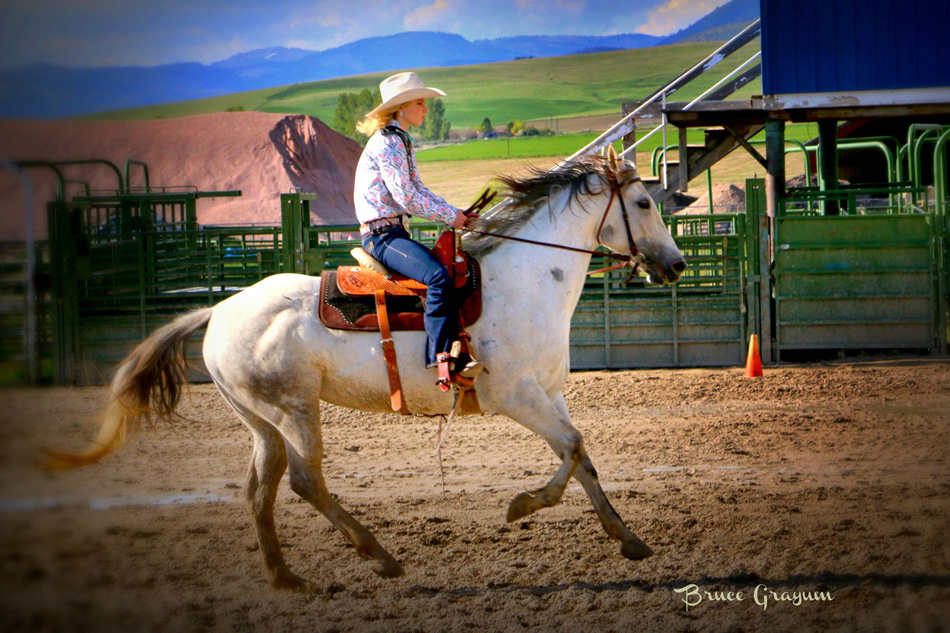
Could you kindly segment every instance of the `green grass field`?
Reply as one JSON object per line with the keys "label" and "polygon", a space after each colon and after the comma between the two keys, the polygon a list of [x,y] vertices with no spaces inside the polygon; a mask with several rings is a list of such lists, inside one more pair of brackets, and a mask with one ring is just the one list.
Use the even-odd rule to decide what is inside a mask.
{"label": "green grass field", "polygon": [[[583,147],[596,138],[599,134],[586,133],[582,134],[567,134],[552,136],[537,136],[472,140],[462,143],[417,150],[417,157],[420,163],[427,162],[476,160],[488,160],[512,158],[567,157]],[[817,135],[816,125],[792,124],[785,127],[787,140],[808,141]],[[662,145],[662,133],[658,132],[637,148],[637,152],[650,154],[658,147]],[[689,129],[687,135],[687,141],[691,144],[703,144],[703,129]],[[676,129],[671,126],[668,130],[667,145],[676,145],[677,141]],[[760,132],[753,140],[764,139],[764,132]],[[619,152],[621,144],[617,143],[615,147]],[[764,146],[759,151],[764,155]]]}
{"label": "green grass field", "polygon": [[[441,68],[416,69],[428,84],[446,90],[446,117],[456,129],[475,126],[488,116],[497,126],[515,119],[523,120],[621,112],[622,102],[641,99],[694,65],[714,50],[719,43],[702,42],[590,54]],[[233,94],[206,99],[104,113],[87,117],[97,119],[143,119],[166,118],[226,111],[230,107],[239,106],[249,110],[278,113],[300,113],[314,116],[331,123],[340,92],[356,92],[366,88],[374,90],[389,71]],[[755,41],[675,95],[677,100],[688,100],[696,96],[759,49]],[[757,80],[736,94],[736,98],[760,92],[760,84]]]}

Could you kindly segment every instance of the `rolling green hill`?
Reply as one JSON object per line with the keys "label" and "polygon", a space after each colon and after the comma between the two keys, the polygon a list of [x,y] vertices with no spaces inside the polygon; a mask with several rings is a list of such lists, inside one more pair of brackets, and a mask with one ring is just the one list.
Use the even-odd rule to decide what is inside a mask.
{"label": "rolling green hill", "polygon": [[[455,67],[415,69],[428,84],[446,90],[446,117],[456,129],[473,126],[488,117],[496,124],[503,124],[509,120],[611,113],[620,113],[622,103],[643,98],[704,58],[720,44],[713,42],[697,42],[656,47]],[[233,107],[274,113],[299,113],[315,116],[328,123],[332,122],[339,93],[373,89],[391,72],[385,72],[298,84],[191,101],[98,114],[86,118],[115,120],[167,118],[225,111]],[[675,96],[676,101],[692,99],[759,49],[757,40],[734,55]],[[743,89],[736,97],[762,92],[757,80]]]}

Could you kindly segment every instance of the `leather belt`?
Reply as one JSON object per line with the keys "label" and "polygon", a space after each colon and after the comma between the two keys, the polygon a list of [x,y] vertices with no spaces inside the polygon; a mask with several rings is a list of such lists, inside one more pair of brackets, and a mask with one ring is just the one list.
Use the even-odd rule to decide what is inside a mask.
{"label": "leather belt", "polygon": [[360,234],[365,235],[389,226],[404,226],[404,215],[382,218],[365,223],[360,225]]}

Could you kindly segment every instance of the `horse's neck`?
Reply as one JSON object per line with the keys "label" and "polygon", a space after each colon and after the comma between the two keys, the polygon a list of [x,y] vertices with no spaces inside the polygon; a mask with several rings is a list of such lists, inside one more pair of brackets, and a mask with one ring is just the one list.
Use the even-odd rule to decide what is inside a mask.
{"label": "horse's neck", "polygon": [[[528,302],[543,300],[543,308],[563,311],[569,316],[573,311],[579,298],[592,255],[553,247],[506,240],[501,246],[484,257],[482,264],[485,279],[497,279],[512,295]],[[588,198],[583,209],[577,199],[569,203],[577,208],[564,208],[552,214],[547,207],[539,209],[531,220],[513,236],[554,245],[590,250],[597,246],[592,243],[596,224],[603,212],[599,201]],[[557,205],[568,197],[556,198],[549,203]]]}

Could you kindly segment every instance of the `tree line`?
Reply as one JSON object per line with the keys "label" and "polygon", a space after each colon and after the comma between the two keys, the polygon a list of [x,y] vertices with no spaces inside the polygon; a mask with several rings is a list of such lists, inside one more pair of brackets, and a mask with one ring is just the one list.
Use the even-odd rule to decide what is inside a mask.
{"label": "tree line", "polygon": [[[378,92],[364,89],[360,92],[340,93],[331,128],[343,135],[354,139],[362,145],[366,144],[368,137],[356,131],[356,124],[362,120],[369,111],[381,104],[381,98]],[[452,126],[450,121],[445,118],[445,106],[440,98],[427,99],[428,113],[421,127],[412,126],[409,131],[414,138],[427,141],[445,140],[449,138]],[[507,122],[506,129],[508,136],[554,135],[554,131],[547,129],[540,130],[531,126],[526,126],[524,121],[514,120]],[[472,134],[478,134],[487,136],[494,135],[494,129],[490,119],[486,117],[481,123],[472,127]]]}
{"label": "tree line", "polygon": [[[363,146],[369,138],[356,131],[356,124],[363,119],[369,111],[381,104],[381,98],[378,92],[364,89],[358,93],[341,93],[338,97],[338,102],[331,128],[340,133],[356,140]],[[437,98],[427,99],[428,113],[421,127],[412,126],[409,131],[414,138],[429,141],[449,139],[452,123],[445,118],[445,108],[441,99]]]}

